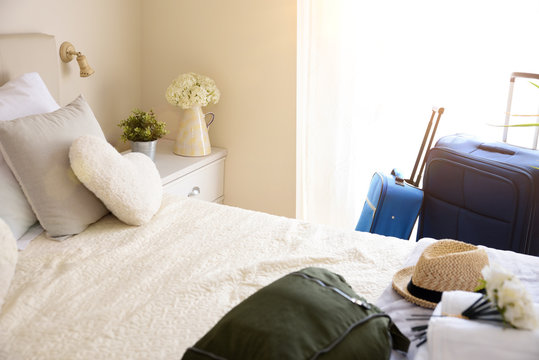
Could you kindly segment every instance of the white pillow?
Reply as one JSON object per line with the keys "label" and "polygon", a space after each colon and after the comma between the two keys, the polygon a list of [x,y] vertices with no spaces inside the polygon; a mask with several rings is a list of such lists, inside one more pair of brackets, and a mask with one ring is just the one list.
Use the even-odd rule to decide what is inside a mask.
{"label": "white pillow", "polygon": [[1,309],[6,295],[9,289],[15,270],[18,255],[16,241],[8,225],[0,218],[0,311]]}
{"label": "white pillow", "polygon": [[[0,121],[12,120],[20,117],[37,114],[51,112],[60,108],[53,98],[38,73],[33,72],[25,74],[8,82],[0,87]],[[21,237],[37,220],[18,182],[5,162],[0,152],[0,205],[0,217],[6,222],[17,239]]]}
{"label": "white pillow", "polygon": [[31,115],[50,112],[57,110],[59,106],[53,98],[38,73],[32,72],[20,76],[14,79],[9,81],[0,87],[0,120],[10,120],[21,117]]}
{"label": "white pillow", "polygon": [[74,141],[70,148],[69,155],[72,169],[81,182],[100,199],[111,212],[122,221],[130,225],[141,225],[149,221],[160,208],[162,199],[162,188],[160,175],[153,161],[146,155],[136,152],[128,153],[122,156],[115,148],[103,139],[90,135],[80,137]]}

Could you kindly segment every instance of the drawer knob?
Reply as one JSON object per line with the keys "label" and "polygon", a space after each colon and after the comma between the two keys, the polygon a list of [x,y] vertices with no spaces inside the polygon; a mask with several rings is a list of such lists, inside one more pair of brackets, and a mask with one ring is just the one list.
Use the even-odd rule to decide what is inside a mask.
{"label": "drawer knob", "polygon": [[187,196],[190,197],[196,196],[200,194],[200,188],[197,186],[195,186]]}

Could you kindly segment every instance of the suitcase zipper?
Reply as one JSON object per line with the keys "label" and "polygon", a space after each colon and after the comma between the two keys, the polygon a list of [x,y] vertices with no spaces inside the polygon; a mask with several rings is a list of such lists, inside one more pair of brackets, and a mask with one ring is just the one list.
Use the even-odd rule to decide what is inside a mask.
{"label": "suitcase zipper", "polygon": [[[472,160],[481,162],[483,164],[489,166],[494,166],[490,162],[486,161],[479,157],[473,157],[468,154],[464,153],[458,152],[450,148],[444,147],[441,147],[432,149],[433,151],[438,150],[438,151],[442,150],[457,156]],[[502,163],[496,160],[492,160],[496,162],[496,166],[508,170],[514,171],[523,174],[533,183],[530,172],[526,170],[522,167],[515,166],[508,164]]]}
{"label": "suitcase zipper", "polygon": [[352,297],[348,295],[341,290],[337,288],[327,284],[321,280],[301,272],[294,272],[290,274],[299,276],[316,283],[323,287],[327,288],[340,295],[351,302],[357,305],[366,309],[371,309],[371,306],[367,303],[358,298]]}
{"label": "suitcase zipper", "polygon": [[380,192],[379,195],[377,207],[376,207],[372,206],[373,212],[371,226],[369,232],[373,231],[372,230],[375,226],[376,219],[375,218],[377,212],[377,208],[382,206],[385,193],[387,190],[387,184],[385,184],[384,179],[384,178],[380,173],[376,172],[375,175],[376,175],[380,178],[381,186]]}
{"label": "suitcase zipper", "polygon": [[[440,147],[432,150],[444,151],[453,155],[457,157],[461,157],[470,160],[478,162],[489,167],[497,167],[520,174],[526,177],[531,185],[531,199],[535,199],[535,189],[533,185],[533,178],[531,172],[522,167],[515,166],[494,160],[497,163],[493,165],[492,162],[485,161],[485,160],[479,157],[473,157],[468,154],[458,152],[450,148],[444,147]],[[485,171],[481,169],[477,170]],[[533,200],[531,203],[533,204]]]}
{"label": "suitcase zipper", "polygon": [[371,209],[372,210],[375,212],[376,211],[376,207],[372,204],[368,198],[366,198],[366,202]]}

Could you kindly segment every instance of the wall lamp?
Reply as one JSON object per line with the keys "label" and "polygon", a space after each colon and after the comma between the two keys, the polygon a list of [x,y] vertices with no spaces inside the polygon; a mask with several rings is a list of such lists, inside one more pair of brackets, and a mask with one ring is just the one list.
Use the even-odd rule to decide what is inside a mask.
{"label": "wall lamp", "polygon": [[63,42],[60,47],[60,57],[63,62],[67,63],[71,61],[75,55],[80,68],[80,77],[87,77],[91,75],[95,72],[89,65],[86,58],[81,52],[77,52],[72,44],[68,42]]}

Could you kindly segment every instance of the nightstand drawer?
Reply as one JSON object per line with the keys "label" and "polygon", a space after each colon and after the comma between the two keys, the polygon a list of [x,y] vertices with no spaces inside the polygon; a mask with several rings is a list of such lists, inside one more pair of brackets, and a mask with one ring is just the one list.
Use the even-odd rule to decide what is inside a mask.
{"label": "nightstand drawer", "polygon": [[188,174],[163,185],[163,190],[168,193],[172,193],[187,197],[191,197],[208,201],[214,201],[223,196],[224,194],[224,167],[225,159],[222,158]]}

